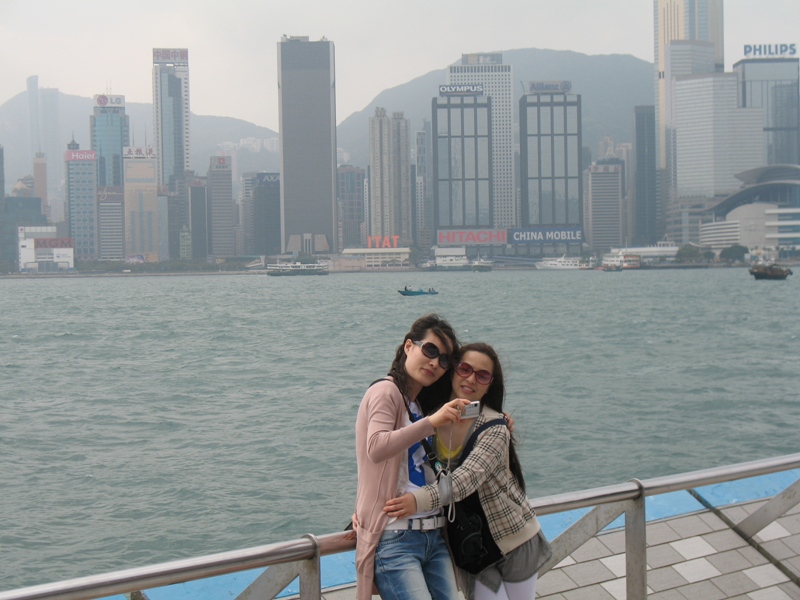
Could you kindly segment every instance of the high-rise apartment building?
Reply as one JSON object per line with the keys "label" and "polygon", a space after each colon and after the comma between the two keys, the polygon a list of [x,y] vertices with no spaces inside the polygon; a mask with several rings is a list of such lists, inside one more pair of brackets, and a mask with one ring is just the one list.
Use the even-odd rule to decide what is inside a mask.
{"label": "high-rise apartment building", "polygon": [[625,240],[626,224],[624,201],[624,163],[619,159],[607,158],[598,161],[587,169],[586,175],[585,228],[587,242],[593,251],[607,251],[613,248],[621,247]]}
{"label": "high-rise apartment building", "polygon": [[336,157],[335,58],[334,43],[326,39],[311,42],[307,36],[284,37],[278,44],[279,109],[280,113],[282,249],[286,252],[320,253],[336,251],[338,223],[336,195]]}
{"label": "high-rise apartment building", "polygon": [[739,78],[739,106],[744,108],[759,107],[763,109],[763,141],[765,145],[767,164],[800,165],[800,59],[789,57],[744,59],[734,64],[733,69]]}
{"label": "high-rise apartment building", "polygon": [[575,231],[575,236],[541,248],[542,253],[566,253],[580,254],[582,247],[583,208],[582,137],[581,95],[548,91],[554,87],[561,87],[565,90],[572,89],[568,82],[563,82],[559,85],[543,85],[539,82],[530,82],[529,93],[521,96],[519,108],[521,211],[521,227],[556,228]]}
{"label": "high-rise apartment building", "polygon": [[341,249],[354,248],[363,246],[366,235],[364,217],[364,192],[365,170],[361,168],[349,165],[340,165],[337,169],[337,183],[340,215],[342,226],[342,232]]}
{"label": "high-rise apartment building", "polygon": [[126,257],[133,260],[141,260],[149,262],[157,262],[162,259],[159,255],[159,204],[158,161],[154,148],[149,147],[126,147],[123,152],[123,183],[124,189]]}
{"label": "high-rise apartment building", "polygon": [[665,131],[666,127],[666,71],[667,49],[671,41],[678,40],[708,41],[713,47],[714,72],[722,72],[724,68],[723,0],[654,0],[654,29],[655,105],[657,150],[657,169],[662,170],[666,169],[667,156]]}
{"label": "high-rise apartment building", "polygon": [[508,228],[517,226],[519,222],[517,211],[517,198],[515,182],[514,137],[514,86],[512,65],[502,63],[502,53],[463,54],[460,63],[449,67],[447,81],[450,85],[478,84],[483,86],[483,94],[492,99],[492,142],[493,218],[494,226],[498,228]]}
{"label": "high-rise apartment building", "polygon": [[183,180],[186,172],[190,167],[190,105],[188,49],[156,48],[153,51],[153,118],[155,149],[158,160],[158,184],[176,191],[178,180]]}
{"label": "high-rise apartment building", "polygon": [[91,148],[97,153],[98,167],[98,186],[122,187],[122,164],[123,148],[130,146],[130,133],[129,118],[125,113],[125,97],[118,95],[94,95],[93,113],[90,117],[90,126]]}
{"label": "high-rise apartment building", "polygon": [[473,85],[469,95],[451,95],[449,91],[441,91],[439,96],[432,99],[432,159],[433,171],[431,181],[434,199],[434,226],[437,243],[448,230],[480,229],[494,229],[496,213],[493,203],[494,195],[493,127],[495,122],[493,118],[494,100],[491,96],[481,94],[481,85]]}
{"label": "high-rise apartment building", "polygon": [[208,223],[209,227],[210,255],[220,258],[236,256],[236,240],[234,228],[234,205],[232,181],[232,168],[230,156],[214,156],[210,158],[210,163],[206,181],[206,190],[209,219]]}
{"label": "high-rise apartment building", "polygon": [[70,237],[74,239],[74,254],[76,259],[83,260],[96,260],[98,256],[97,221],[97,168],[96,153],[92,150],[80,150],[78,144],[73,139],[64,155],[66,179],[65,179],[67,210]]}
{"label": "high-rise apartment building", "polygon": [[656,176],[655,106],[651,105],[634,106],[634,136],[632,169],[633,173],[633,183],[629,205],[632,215],[632,226],[631,237],[634,246],[654,245],[662,236],[663,224],[659,222],[662,212],[658,203]]}
{"label": "high-rise apartment building", "polygon": [[383,108],[377,107],[369,125],[370,171],[371,175],[370,198],[370,236],[399,236],[400,244],[407,245],[412,244],[412,193],[409,122],[404,117],[402,112],[394,112],[390,118]]}
{"label": "high-rise apartment building", "polygon": [[98,220],[98,260],[124,260],[126,254],[125,241],[125,221],[124,217],[125,209],[123,187],[119,186],[106,186],[98,188],[97,208]]}

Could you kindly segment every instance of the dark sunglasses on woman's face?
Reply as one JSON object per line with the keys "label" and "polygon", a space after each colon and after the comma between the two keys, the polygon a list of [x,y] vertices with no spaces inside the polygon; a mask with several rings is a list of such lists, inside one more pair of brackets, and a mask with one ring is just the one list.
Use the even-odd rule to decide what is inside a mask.
{"label": "dark sunglasses on woman's face", "polygon": [[414,344],[420,347],[424,356],[430,359],[434,359],[438,357],[438,361],[441,368],[446,370],[450,364],[450,358],[447,354],[441,353],[438,347],[434,344],[430,342],[416,341],[412,340]]}
{"label": "dark sunglasses on woman's face", "polygon": [[493,380],[493,375],[487,370],[474,370],[472,366],[465,362],[460,362],[456,367],[456,372],[460,377],[467,378],[474,373],[476,380],[479,384],[486,385],[490,384]]}

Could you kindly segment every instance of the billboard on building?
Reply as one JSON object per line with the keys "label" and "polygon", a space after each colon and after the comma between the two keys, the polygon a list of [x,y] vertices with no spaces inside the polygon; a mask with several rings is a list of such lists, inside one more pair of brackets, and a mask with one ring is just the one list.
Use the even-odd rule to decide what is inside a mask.
{"label": "billboard on building", "polygon": [[467,245],[472,246],[476,245],[481,246],[504,245],[507,243],[507,230],[503,229],[476,228],[474,229],[441,229],[437,230],[437,246],[463,246]]}
{"label": "billboard on building", "polygon": [[66,150],[65,153],[65,161],[70,162],[83,161],[87,162],[96,160],[96,151],[92,150]]}
{"label": "billboard on building", "polygon": [[583,233],[582,228],[578,226],[553,226],[551,227],[545,227],[518,229],[513,229],[509,230],[508,243],[518,245],[545,244],[583,243],[585,240]]}
{"label": "billboard on building", "polygon": [[439,85],[439,95],[442,97],[480,96],[484,94],[484,88],[482,84],[452,84],[448,85]]}
{"label": "billboard on building", "polygon": [[95,95],[93,98],[95,107],[106,108],[123,108],[125,105],[125,95]]}
{"label": "billboard on building", "polygon": [[560,81],[532,81],[528,82],[528,90],[526,95],[532,95],[548,93],[568,94],[572,89],[572,85],[571,81],[565,80]]}
{"label": "billboard on building", "polygon": [[153,64],[164,64],[180,66],[184,66],[188,65],[188,49],[184,48],[153,48]]}

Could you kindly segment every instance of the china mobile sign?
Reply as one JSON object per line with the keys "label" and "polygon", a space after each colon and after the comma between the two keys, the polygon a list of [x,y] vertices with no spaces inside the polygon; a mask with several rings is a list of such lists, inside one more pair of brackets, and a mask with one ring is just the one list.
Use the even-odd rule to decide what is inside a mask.
{"label": "china mobile sign", "polygon": [[540,244],[549,244],[580,243],[584,242],[583,230],[579,227],[543,227],[541,228],[513,229],[509,231],[509,243],[521,245]]}

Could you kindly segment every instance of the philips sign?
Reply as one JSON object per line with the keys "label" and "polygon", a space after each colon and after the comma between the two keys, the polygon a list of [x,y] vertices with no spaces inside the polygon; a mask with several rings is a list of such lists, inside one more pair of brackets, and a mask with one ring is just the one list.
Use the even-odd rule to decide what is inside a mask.
{"label": "philips sign", "polygon": [[531,81],[529,84],[527,95],[532,95],[546,93],[558,93],[565,94],[570,92],[572,88],[571,81],[564,80],[562,81]]}
{"label": "philips sign", "polygon": [[749,45],[750,44],[744,46],[744,57],[767,57],[790,56],[795,56],[797,52],[796,44],[763,44]]}
{"label": "philips sign", "polygon": [[484,94],[483,84],[464,84],[460,85],[439,85],[439,95],[444,97],[461,96],[478,96]]}

